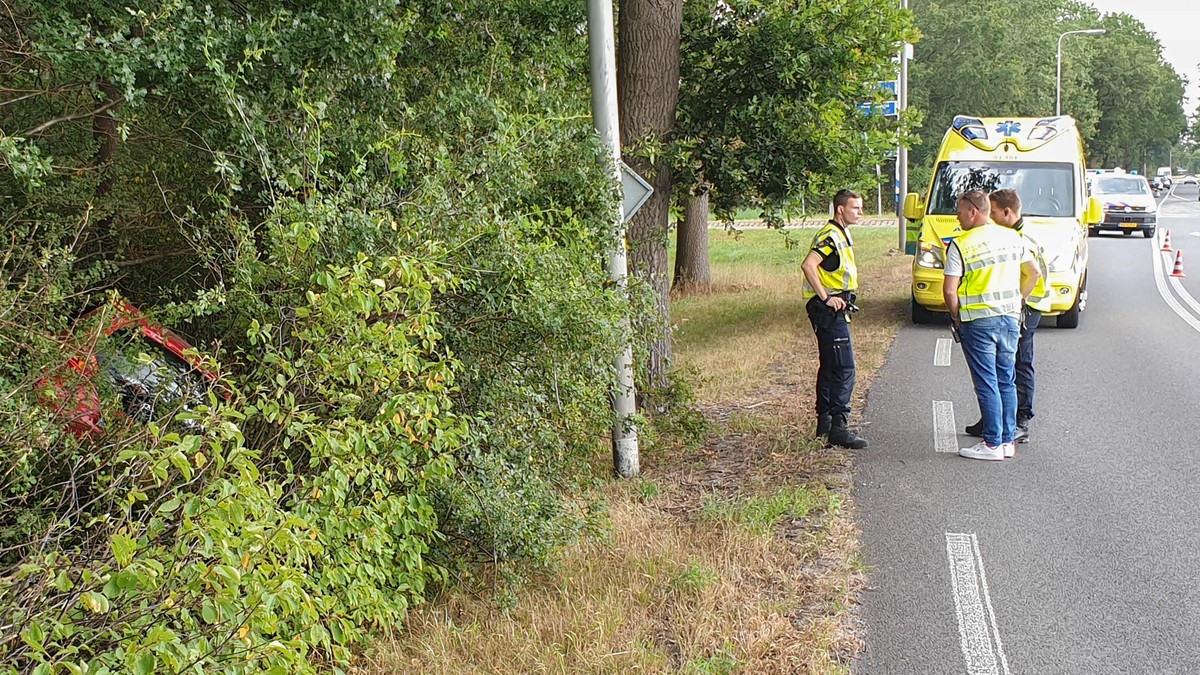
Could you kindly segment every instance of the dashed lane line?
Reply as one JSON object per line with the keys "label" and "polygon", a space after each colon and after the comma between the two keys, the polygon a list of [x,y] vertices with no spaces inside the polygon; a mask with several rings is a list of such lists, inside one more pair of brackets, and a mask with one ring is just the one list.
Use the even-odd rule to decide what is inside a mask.
{"label": "dashed lane line", "polygon": [[934,365],[944,367],[950,366],[951,358],[951,339],[947,338],[937,338],[934,356]]}
{"label": "dashed lane line", "polygon": [[992,602],[977,538],[974,533],[945,533],[951,585],[960,632],[960,643],[968,675],[1011,675],[1004,651]]}
{"label": "dashed lane line", "polygon": [[952,401],[933,401],[934,439],[935,451],[941,453],[956,453],[959,452]]}

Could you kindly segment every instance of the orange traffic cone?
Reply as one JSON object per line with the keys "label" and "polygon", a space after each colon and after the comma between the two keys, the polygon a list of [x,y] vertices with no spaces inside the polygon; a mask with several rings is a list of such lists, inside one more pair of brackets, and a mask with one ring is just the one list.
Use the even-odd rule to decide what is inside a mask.
{"label": "orange traffic cone", "polygon": [[1182,251],[1176,251],[1176,257],[1173,270],[1170,276],[1181,278],[1186,278],[1187,276],[1183,269],[1183,264]]}
{"label": "orange traffic cone", "polygon": [[1163,243],[1159,251],[1166,252],[1172,252],[1173,250],[1171,244],[1171,237],[1170,230],[1168,229],[1164,231]]}

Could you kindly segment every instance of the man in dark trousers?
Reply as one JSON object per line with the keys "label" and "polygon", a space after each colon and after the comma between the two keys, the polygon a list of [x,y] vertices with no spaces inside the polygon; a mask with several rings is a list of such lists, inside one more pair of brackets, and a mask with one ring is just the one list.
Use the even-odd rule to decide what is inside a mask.
{"label": "man in dark trousers", "polygon": [[854,305],[858,283],[858,273],[849,228],[859,221],[863,212],[862,197],[851,190],[840,190],[834,198],[834,213],[832,219],[814,235],[807,255],[801,265],[804,277],[803,291],[807,313],[817,337],[819,360],[816,388],[817,436],[824,437],[828,444],[853,449],[868,448],[868,441],[848,427],[849,405],[856,378],[856,369],[850,331],[850,313],[857,309]]}

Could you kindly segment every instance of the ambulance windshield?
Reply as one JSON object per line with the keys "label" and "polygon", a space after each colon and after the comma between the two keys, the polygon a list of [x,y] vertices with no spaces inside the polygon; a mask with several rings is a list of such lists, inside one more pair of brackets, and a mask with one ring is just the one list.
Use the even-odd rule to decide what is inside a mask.
{"label": "ambulance windshield", "polygon": [[950,161],[939,163],[933,185],[928,213],[938,215],[952,215],[956,213],[958,194],[977,189],[987,192],[1008,188],[1015,189],[1021,198],[1023,215],[1049,217],[1074,217],[1076,208],[1075,170],[1071,163]]}

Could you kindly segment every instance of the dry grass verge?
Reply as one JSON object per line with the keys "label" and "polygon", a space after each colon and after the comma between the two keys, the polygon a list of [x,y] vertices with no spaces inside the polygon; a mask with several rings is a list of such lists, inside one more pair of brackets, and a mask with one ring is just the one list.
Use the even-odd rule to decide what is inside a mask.
{"label": "dry grass verge", "polygon": [[[565,552],[555,571],[521,589],[514,605],[503,607],[492,596],[453,591],[414,613],[404,630],[359,668],[363,673],[838,673],[861,647],[851,622],[854,595],[861,580],[857,538],[849,504],[850,458],[847,452],[821,448],[811,440],[815,342],[803,312],[798,265],[803,249],[785,249],[777,232],[746,232],[739,238],[713,237],[714,292],[674,301],[678,359],[703,373],[700,397],[711,432],[697,448],[659,447],[643,455],[643,478],[606,485],[610,524],[607,532]],[[904,317],[909,260],[890,253],[895,230],[862,230],[857,236],[863,271],[862,308],[853,328],[860,372],[857,394],[861,398]]]}

